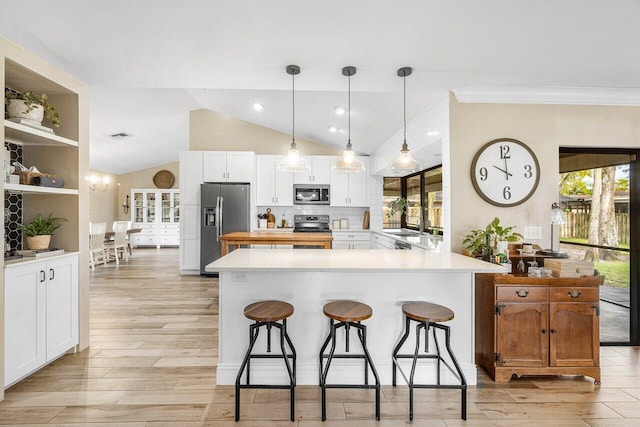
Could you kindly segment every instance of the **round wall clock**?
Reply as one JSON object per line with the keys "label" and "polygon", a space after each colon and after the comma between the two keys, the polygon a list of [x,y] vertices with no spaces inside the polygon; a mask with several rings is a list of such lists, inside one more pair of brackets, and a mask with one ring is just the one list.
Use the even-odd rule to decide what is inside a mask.
{"label": "round wall clock", "polygon": [[473,185],[476,191],[484,200],[493,205],[503,207],[509,207],[519,205],[531,197],[537,188],[540,177],[540,169],[536,155],[527,145],[520,141],[508,138],[500,138],[489,142],[478,151],[473,159],[470,172]]}

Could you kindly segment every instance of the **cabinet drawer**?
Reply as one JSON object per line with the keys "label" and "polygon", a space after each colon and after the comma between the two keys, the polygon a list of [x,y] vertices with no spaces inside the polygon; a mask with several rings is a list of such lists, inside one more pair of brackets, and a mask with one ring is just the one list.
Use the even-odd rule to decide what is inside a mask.
{"label": "cabinet drawer", "polygon": [[550,301],[555,302],[598,302],[599,298],[599,288],[573,287],[552,287],[550,290]]}
{"label": "cabinet drawer", "polygon": [[370,241],[370,232],[342,232],[340,231],[332,233],[334,240],[351,241],[358,240],[362,241],[365,240]]}
{"label": "cabinet drawer", "polygon": [[498,286],[496,289],[496,299],[499,301],[509,301],[513,302],[524,301],[548,301],[548,288],[544,287],[526,286]]}

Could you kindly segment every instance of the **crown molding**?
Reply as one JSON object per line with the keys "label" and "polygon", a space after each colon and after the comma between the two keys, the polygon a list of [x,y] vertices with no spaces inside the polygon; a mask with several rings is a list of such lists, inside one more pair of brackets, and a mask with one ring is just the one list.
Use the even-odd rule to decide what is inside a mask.
{"label": "crown molding", "polygon": [[458,102],[463,103],[493,103],[516,104],[552,104],[585,105],[630,106],[640,106],[640,88],[599,88],[577,87],[461,87],[452,90]]}

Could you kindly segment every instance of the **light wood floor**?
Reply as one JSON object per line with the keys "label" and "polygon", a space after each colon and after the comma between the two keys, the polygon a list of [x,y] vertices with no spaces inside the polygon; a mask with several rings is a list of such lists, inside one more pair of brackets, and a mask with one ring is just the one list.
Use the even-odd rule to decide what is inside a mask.
{"label": "light wood floor", "polygon": [[[5,401],[0,404],[0,424],[6,425],[145,426],[233,426],[233,387],[215,387],[215,368],[217,353],[217,283],[215,279],[190,276],[181,277],[177,272],[178,251],[171,249],[138,249],[128,263],[98,267],[92,275],[91,296],[91,348],[79,354],[68,355],[8,390]],[[595,387],[589,379],[569,377],[551,379],[537,378],[514,380],[507,385],[496,385],[481,373],[478,387],[469,389],[469,419],[466,423],[459,419],[459,393],[452,391],[416,390],[416,426],[640,426],[640,348],[602,348],[602,387]],[[286,391],[246,390],[242,392],[242,421],[238,426],[360,427],[369,426],[399,426],[407,424],[408,394],[406,387],[384,387],[382,398],[382,422],[373,422],[373,394],[363,390],[329,390],[328,422],[320,422],[320,395],[318,387],[306,386],[297,388],[297,422],[288,422],[288,404]]]}

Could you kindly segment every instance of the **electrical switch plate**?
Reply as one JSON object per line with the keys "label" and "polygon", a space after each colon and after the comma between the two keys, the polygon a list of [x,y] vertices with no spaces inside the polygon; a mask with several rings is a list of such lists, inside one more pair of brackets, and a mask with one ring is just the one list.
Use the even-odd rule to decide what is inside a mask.
{"label": "electrical switch plate", "polygon": [[247,273],[245,272],[233,272],[232,275],[232,282],[246,282],[247,280]]}
{"label": "electrical switch plate", "polygon": [[542,239],[542,230],[540,226],[525,226],[524,229],[524,239],[527,240],[538,240]]}

